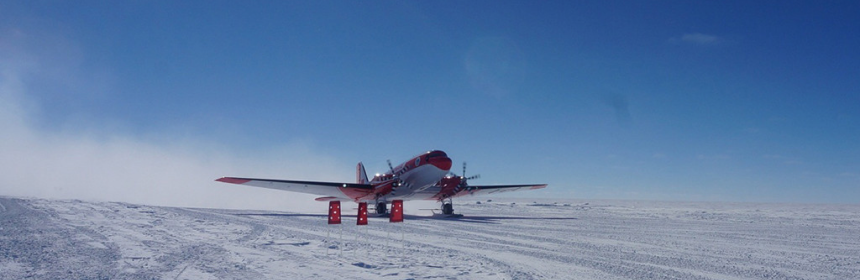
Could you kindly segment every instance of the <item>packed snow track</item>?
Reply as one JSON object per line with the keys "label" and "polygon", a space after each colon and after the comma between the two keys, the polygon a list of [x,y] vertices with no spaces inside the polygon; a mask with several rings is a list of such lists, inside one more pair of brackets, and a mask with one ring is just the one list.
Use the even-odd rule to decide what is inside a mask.
{"label": "packed snow track", "polygon": [[[354,226],[354,217],[344,217],[344,225],[327,225],[325,215],[245,210],[194,209],[149,206],[120,203],[31,199],[0,197],[0,279],[425,279],[429,278],[450,279],[860,279],[860,205],[805,205],[606,201],[528,201],[482,202],[460,200],[456,210],[466,216],[459,218],[407,215],[405,223],[390,224],[385,218],[371,218],[369,226]],[[355,205],[345,204],[345,210]]]}

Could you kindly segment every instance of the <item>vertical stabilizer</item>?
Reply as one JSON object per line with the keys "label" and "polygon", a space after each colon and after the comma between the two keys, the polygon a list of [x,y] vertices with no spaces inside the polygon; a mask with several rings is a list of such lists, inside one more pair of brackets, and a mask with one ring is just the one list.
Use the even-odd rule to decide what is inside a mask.
{"label": "vertical stabilizer", "polygon": [[368,179],[364,166],[362,162],[357,163],[356,178],[356,182],[359,184],[369,184],[370,182]]}

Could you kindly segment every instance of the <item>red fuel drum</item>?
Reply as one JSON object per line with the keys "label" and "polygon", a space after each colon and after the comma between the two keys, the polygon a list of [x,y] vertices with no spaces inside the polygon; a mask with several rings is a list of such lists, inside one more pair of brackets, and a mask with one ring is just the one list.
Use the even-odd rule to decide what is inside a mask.
{"label": "red fuel drum", "polygon": [[367,213],[368,206],[366,202],[361,202],[360,204],[359,202],[358,212],[357,225],[367,225],[368,223],[368,211]]}
{"label": "red fuel drum", "polygon": [[328,224],[341,224],[341,208],[340,201],[330,201],[329,205],[328,220]]}
{"label": "red fuel drum", "polygon": [[395,223],[399,222],[403,222],[403,200],[393,200],[392,203],[391,211],[390,216],[390,222]]}

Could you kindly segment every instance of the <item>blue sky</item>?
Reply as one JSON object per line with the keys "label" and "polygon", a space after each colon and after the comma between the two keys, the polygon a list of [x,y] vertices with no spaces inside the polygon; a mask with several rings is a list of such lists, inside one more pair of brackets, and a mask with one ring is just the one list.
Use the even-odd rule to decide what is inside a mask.
{"label": "blue sky", "polygon": [[[352,180],[354,162],[365,161],[370,172],[386,170],[385,159],[396,162],[430,149],[446,150],[455,162],[468,161],[470,174],[480,173],[482,184],[549,183],[550,188],[522,196],[571,198],[860,203],[860,39],[860,5],[855,1],[658,1],[556,1],[540,3],[505,1],[257,1],[6,1],[0,4],[0,67],[3,72],[4,130],[28,137],[3,135],[6,152],[42,154],[24,166],[5,156],[6,165],[16,165],[14,174],[37,174],[45,164],[61,163],[52,170],[99,177],[102,169],[130,164],[136,168],[125,176],[137,179],[175,162],[189,162],[201,180],[187,180],[181,185],[219,191],[226,187],[206,180],[207,176],[262,176],[319,180]],[[162,156],[146,161],[134,156],[140,149]],[[122,200],[125,196],[97,197],[101,187],[92,188],[93,197]],[[45,192],[9,191],[7,193],[39,196]],[[76,181],[71,180],[67,197],[75,197]],[[152,182],[175,190],[170,180]],[[82,181],[77,184],[99,186],[110,183]],[[27,181],[23,175],[11,185]]]}

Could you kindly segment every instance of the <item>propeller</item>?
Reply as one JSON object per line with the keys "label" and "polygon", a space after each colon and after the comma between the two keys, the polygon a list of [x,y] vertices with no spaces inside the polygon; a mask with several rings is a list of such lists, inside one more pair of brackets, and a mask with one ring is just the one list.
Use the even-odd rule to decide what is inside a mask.
{"label": "propeller", "polygon": [[399,176],[395,175],[394,172],[393,167],[390,160],[391,159],[387,160],[387,163],[390,169],[390,171],[393,177],[391,179],[395,181],[392,184],[392,189],[391,193],[394,194],[396,189],[396,188],[400,186]]}
{"label": "propeller", "polygon": [[[458,186],[458,189],[466,189],[471,195],[474,190],[474,188],[470,187],[468,184],[468,180],[476,179],[480,178],[480,174],[478,174],[468,177],[466,177],[466,162],[463,162],[463,167],[462,176],[457,177],[460,177],[460,182]],[[457,176],[457,175],[452,172],[449,172],[455,176]]]}

